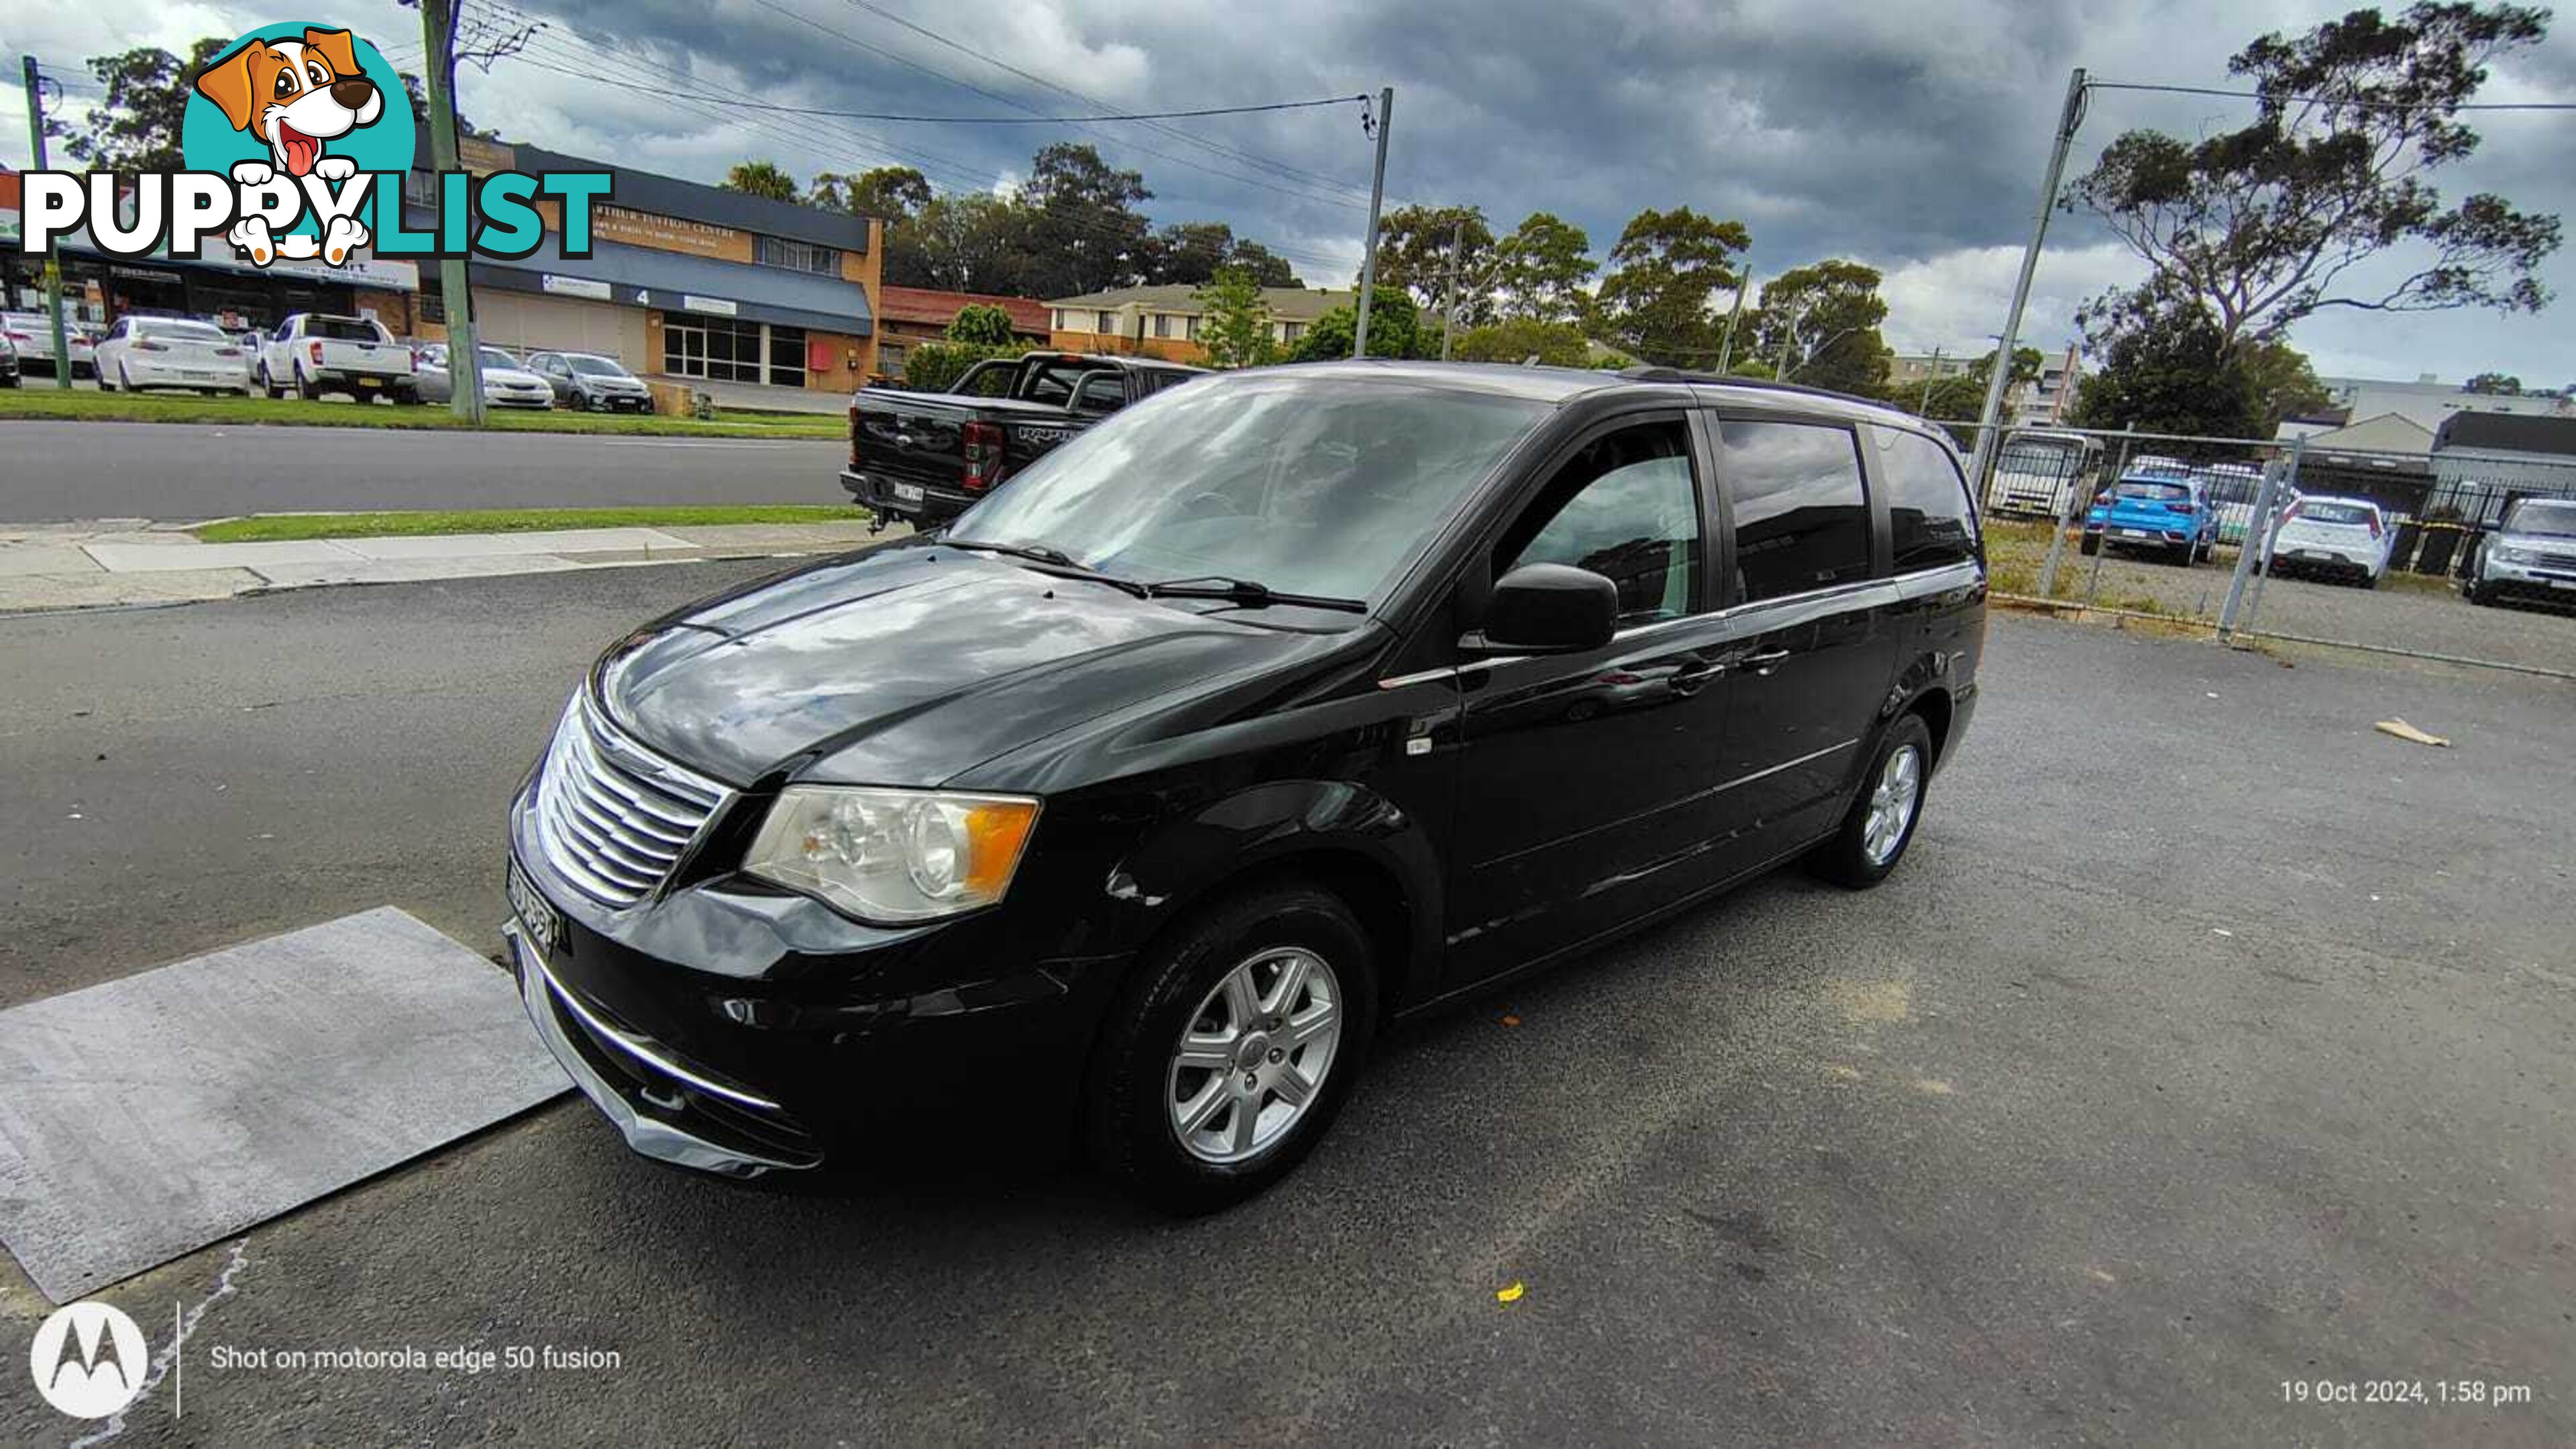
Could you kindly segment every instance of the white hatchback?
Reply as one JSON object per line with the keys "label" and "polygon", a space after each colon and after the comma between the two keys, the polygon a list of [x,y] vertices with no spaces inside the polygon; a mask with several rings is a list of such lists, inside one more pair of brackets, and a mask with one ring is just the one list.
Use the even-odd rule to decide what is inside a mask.
{"label": "white hatchback", "polygon": [[2285,513],[2272,538],[2267,563],[2275,575],[2306,574],[2347,579],[2369,589],[2386,573],[2393,545],[2393,532],[2379,506],[2371,500],[2338,496],[2304,495]]}
{"label": "white hatchback", "polygon": [[236,340],[211,323],[179,318],[128,316],[119,319],[95,347],[100,390],[134,392],[149,388],[178,388],[208,393],[232,392],[248,397],[253,386],[249,356]]}

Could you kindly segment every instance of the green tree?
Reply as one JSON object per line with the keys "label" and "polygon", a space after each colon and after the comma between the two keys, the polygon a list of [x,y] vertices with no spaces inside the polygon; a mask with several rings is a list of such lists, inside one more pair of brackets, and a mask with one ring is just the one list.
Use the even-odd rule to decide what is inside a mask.
{"label": "green tree", "polygon": [[1586,231],[1548,212],[1535,212],[1524,219],[1514,232],[1495,243],[1491,279],[1497,314],[1507,320],[1546,323],[1577,323],[1585,316],[1591,299],[1584,289],[1599,267],[1589,254],[1590,242]]}
{"label": "green tree", "polygon": [[2080,384],[2072,420],[2080,427],[2230,438],[2253,437],[2261,427],[2260,408],[2238,352],[2231,346],[2222,320],[2193,297],[2165,296],[2126,308],[2121,325],[2110,332],[2102,368]]}
{"label": "green tree", "polygon": [[988,359],[1016,357],[1024,351],[1019,345],[993,346],[963,341],[943,340],[916,344],[906,354],[904,378],[905,387],[921,391],[942,392],[949,390],[962,375],[977,363]]}
{"label": "green tree", "polygon": [[2286,342],[2275,339],[2249,344],[2241,349],[2241,367],[2253,396],[2262,436],[2271,436],[2286,418],[2314,415],[2331,407],[2332,395],[2318,378],[2307,356]]}
{"label": "green tree", "polygon": [[983,191],[936,195],[912,219],[888,232],[883,279],[893,285],[1008,295],[1064,295],[1039,291],[1030,277],[1029,213],[1018,203]]}
{"label": "green tree", "polygon": [[1250,275],[1258,285],[1266,287],[1298,287],[1302,285],[1289,262],[1252,239],[1238,238],[1228,254],[1227,265]]}
{"label": "green tree", "polygon": [[[1411,206],[1399,208],[1380,217],[1376,281],[1379,286],[1401,288],[1412,298],[1418,311],[1437,314],[1443,305],[1454,253],[1462,284],[1458,315],[1462,323],[1483,322],[1489,311],[1481,290],[1471,283],[1485,270],[1495,239],[1480,208],[1469,206]],[[1463,249],[1457,244],[1463,227]]]}
{"label": "green tree", "polygon": [[1878,330],[1889,310],[1878,290],[1882,276],[1877,270],[1852,261],[1835,259],[1783,272],[1761,289],[1759,305],[1751,317],[1752,352],[1773,362],[1781,379],[1864,395],[1876,394],[1886,381],[1890,354]]}
{"label": "green tree", "polygon": [[1113,168],[1090,145],[1058,142],[1041,149],[1033,158],[1031,175],[1018,200],[1028,213],[1028,251],[1024,253],[1021,283],[1033,297],[1061,297],[1128,285],[1141,280],[1152,247],[1150,223],[1134,206],[1153,197],[1138,172]]}
{"label": "green tree", "polygon": [[[1369,357],[1402,358],[1421,357],[1420,310],[1407,292],[1389,285],[1381,285],[1372,292]],[[1352,305],[1346,304],[1327,311],[1303,333],[1286,360],[1290,362],[1345,360],[1353,355],[1357,319]],[[1436,332],[1430,344],[1436,350]]]}
{"label": "green tree", "polygon": [[182,123],[195,76],[226,50],[227,40],[209,36],[195,41],[184,60],[155,46],[87,59],[86,66],[105,89],[105,101],[91,107],[84,124],[60,116],[47,120],[48,135],[63,138],[69,155],[86,169],[125,172],[181,170],[180,145]]}
{"label": "green tree", "polygon": [[775,200],[791,202],[798,200],[799,190],[791,176],[774,162],[758,159],[742,161],[731,167],[720,188]]}
{"label": "green tree", "polygon": [[1630,220],[1615,247],[1597,299],[1600,335],[1649,362],[1664,365],[1688,365],[1714,362],[1722,322],[1712,312],[1713,295],[1739,285],[1731,259],[1749,247],[1749,234],[1741,222],[1714,220],[1684,206],[1668,211],[1644,210]]}
{"label": "green tree", "polygon": [[1595,366],[1588,341],[1580,328],[1569,322],[1523,318],[1508,318],[1464,332],[1456,341],[1452,354],[1461,361],[1519,363],[1534,359],[1545,365],[1580,368]]}
{"label": "green tree", "polygon": [[1002,307],[987,304],[971,304],[961,309],[944,331],[950,340],[986,346],[1011,347],[1016,345],[1010,316]]}
{"label": "green tree", "polygon": [[1228,368],[1264,366],[1277,360],[1271,317],[1259,283],[1250,271],[1229,266],[1220,268],[1194,295],[1203,310],[1200,338],[1213,367]]}
{"label": "green tree", "polygon": [[[2251,124],[2190,142],[2147,129],[2117,136],[2093,170],[2070,185],[2063,204],[2092,212],[2153,269],[2145,310],[2162,311],[2176,297],[2197,305],[2231,355],[2242,340],[2278,337],[2299,320],[2327,307],[2407,312],[2477,306],[2505,312],[2536,311],[2550,299],[2536,269],[2560,245],[2558,218],[2517,211],[2500,195],[2475,194],[2446,209],[2426,175],[2470,157],[2480,138],[2458,116],[2479,92],[2495,59],[2538,46],[2545,36],[2550,12],[2518,6],[2421,0],[2391,20],[2375,9],[2356,10],[2295,37],[2267,33],[2230,60],[2231,74],[2250,80],[2260,100]],[[2087,306],[2088,333],[2131,306],[2135,292],[2114,289]],[[2411,255],[2406,265],[2365,264],[2393,249]]]}
{"label": "green tree", "polygon": [[917,216],[933,197],[933,188],[920,171],[908,166],[886,166],[859,173],[817,173],[805,199],[816,207],[875,217],[885,221],[890,229]]}
{"label": "green tree", "polygon": [[1164,227],[1154,235],[1144,269],[1150,283],[1197,285],[1210,281],[1226,265],[1237,242],[1230,226],[1222,222],[1187,222]]}
{"label": "green tree", "polygon": [[2475,374],[2463,385],[2463,391],[2475,394],[2503,396],[2519,396],[2523,390],[2521,380],[2516,376],[2493,371]]}

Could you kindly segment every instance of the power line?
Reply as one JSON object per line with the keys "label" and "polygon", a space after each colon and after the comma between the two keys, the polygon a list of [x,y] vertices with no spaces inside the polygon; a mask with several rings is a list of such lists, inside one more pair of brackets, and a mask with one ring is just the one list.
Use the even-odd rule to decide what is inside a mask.
{"label": "power line", "polygon": [[701,100],[718,100],[734,108],[786,114],[871,121],[965,125],[1019,125],[1072,124],[1091,121],[1119,122],[1256,113],[1352,104],[1364,98],[1354,95],[1272,103],[1109,115],[1003,117],[907,114],[782,105],[703,96],[686,97]]}
{"label": "power line", "polygon": [[2087,89],[2157,92],[2213,97],[2388,110],[2467,111],[2576,111],[2576,102],[2466,102],[2458,103],[2379,101],[2356,98],[2308,95],[2274,95],[2263,92],[2180,85],[2087,80]]}

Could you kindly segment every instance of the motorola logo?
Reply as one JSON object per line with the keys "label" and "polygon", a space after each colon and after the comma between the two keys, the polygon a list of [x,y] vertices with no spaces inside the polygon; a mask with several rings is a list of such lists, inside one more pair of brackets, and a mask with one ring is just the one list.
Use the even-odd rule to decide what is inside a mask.
{"label": "motorola logo", "polygon": [[144,1388],[150,1357],[142,1331],[128,1315],[108,1303],[83,1300],[61,1308],[45,1320],[36,1333],[29,1354],[30,1371],[40,1395],[56,1410],[79,1419],[102,1419],[124,1410]]}

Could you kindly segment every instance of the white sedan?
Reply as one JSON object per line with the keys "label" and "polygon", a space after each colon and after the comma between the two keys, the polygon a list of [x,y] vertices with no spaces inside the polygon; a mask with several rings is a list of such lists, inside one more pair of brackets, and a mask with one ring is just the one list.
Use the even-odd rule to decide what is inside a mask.
{"label": "white sedan", "polygon": [[[548,380],[526,369],[519,361],[497,347],[485,346],[478,349],[482,392],[487,406],[518,407],[549,411],[556,401]],[[424,402],[448,402],[453,396],[453,379],[448,367],[450,349],[444,344],[429,344],[415,350],[415,371]]]}
{"label": "white sedan", "polygon": [[2360,498],[2311,495],[2300,497],[2282,518],[2270,543],[2268,564],[2274,575],[2309,574],[2347,579],[2366,588],[2375,587],[2387,569],[2393,546],[2393,532],[2376,502]]}
{"label": "white sedan", "polygon": [[[26,312],[0,313],[0,330],[18,353],[23,367],[39,367],[49,376],[54,371],[54,354],[50,317],[45,314]],[[67,316],[65,331],[67,345],[71,353],[74,377],[90,376],[94,370],[94,350],[90,332]]]}
{"label": "white sedan", "polygon": [[178,318],[129,316],[119,319],[97,344],[95,354],[100,390],[134,392],[149,388],[178,388],[208,393],[233,391],[247,398],[253,385],[248,354],[234,339],[210,323]]}

